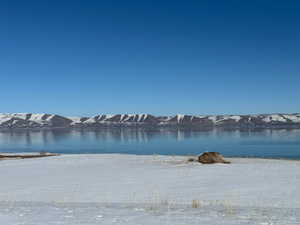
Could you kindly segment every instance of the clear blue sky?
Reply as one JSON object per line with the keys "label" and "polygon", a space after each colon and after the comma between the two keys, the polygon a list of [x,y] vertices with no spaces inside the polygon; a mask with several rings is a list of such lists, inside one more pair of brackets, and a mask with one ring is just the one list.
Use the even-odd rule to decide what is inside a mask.
{"label": "clear blue sky", "polygon": [[76,0],[68,1],[44,0],[28,1],[2,0],[0,4],[0,84],[1,112],[46,112],[67,115],[92,115],[100,113],[150,113],[156,115],[184,113],[189,114],[224,114],[284,112],[300,112],[300,5],[299,1],[254,0],[244,1],[187,1],[150,1],[117,1],[113,0],[101,1]]}

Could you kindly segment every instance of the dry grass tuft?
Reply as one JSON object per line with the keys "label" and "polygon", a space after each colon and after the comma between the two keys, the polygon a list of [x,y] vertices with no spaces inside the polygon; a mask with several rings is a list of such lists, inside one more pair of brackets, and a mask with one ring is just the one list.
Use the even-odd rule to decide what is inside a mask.
{"label": "dry grass tuft", "polygon": [[192,200],[192,208],[200,208],[201,206],[200,201],[198,200]]}

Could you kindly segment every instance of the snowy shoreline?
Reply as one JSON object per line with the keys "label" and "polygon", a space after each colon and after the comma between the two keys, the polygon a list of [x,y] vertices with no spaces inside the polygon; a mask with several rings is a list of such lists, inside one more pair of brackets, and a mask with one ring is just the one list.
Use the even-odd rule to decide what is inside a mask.
{"label": "snowy shoreline", "polygon": [[[89,224],[196,224],[202,222],[209,224],[217,224],[221,221],[225,224],[269,224],[264,215],[257,212],[263,212],[277,224],[297,224],[300,219],[300,164],[300,160],[244,158],[228,158],[233,164],[222,164],[204,165],[197,163],[187,163],[184,156],[103,154],[82,154],[78,155],[63,155],[44,158],[17,160],[6,160],[0,161],[1,184],[0,189],[0,224],[13,224],[22,221],[26,224],[55,224],[54,222],[65,224]],[[103,212],[100,217],[95,214]],[[183,217],[185,217],[186,223],[182,222]],[[90,222],[88,218],[95,218]],[[141,220],[148,217],[147,221]]]}
{"label": "snowy shoreline", "polygon": [[[47,152],[41,151],[43,152],[0,152],[0,155],[8,155],[12,156],[17,155],[22,155],[26,156],[42,154],[49,154],[49,156],[66,156],[70,155],[77,156],[89,156],[94,157],[92,156],[110,155],[114,156],[118,155],[125,156],[144,156],[153,157],[157,156],[166,157],[173,157],[182,158],[182,161],[186,161],[186,163],[190,157],[194,158],[198,156],[196,155],[182,155],[152,154],[143,154],[123,153],[79,153],[81,154],[75,153],[65,153]],[[300,163],[300,158],[296,158],[278,157],[268,157],[248,156],[231,156],[225,158],[230,161],[232,160],[245,159],[270,160],[291,161],[299,161]],[[0,157],[0,161],[3,160],[8,160],[6,159],[1,159]]]}

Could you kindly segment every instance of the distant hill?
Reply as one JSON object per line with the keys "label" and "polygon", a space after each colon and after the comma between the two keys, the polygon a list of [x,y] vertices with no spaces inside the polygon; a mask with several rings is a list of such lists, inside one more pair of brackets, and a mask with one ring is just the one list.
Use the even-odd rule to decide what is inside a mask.
{"label": "distant hill", "polygon": [[175,127],[187,127],[212,128],[216,127],[229,128],[300,128],[300,113],[290,114],[270,114],[248,115],[213,115],[209,116],[193,115],[158,116],[154,116],[149,114],[127,114],[105,115],[99,115],[92,117],[66,117],[58,115],[50,114],[13,113],[0,113],[0,129],[33,128],[77,128],[102,127],[125,126],[132,127],[136,126],[141,127],[151,126],[156,127],[170,126]]}

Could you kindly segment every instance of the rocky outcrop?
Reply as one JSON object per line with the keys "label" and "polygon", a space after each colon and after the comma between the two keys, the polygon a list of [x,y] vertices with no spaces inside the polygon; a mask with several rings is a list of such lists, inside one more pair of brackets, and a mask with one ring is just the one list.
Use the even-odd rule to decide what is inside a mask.
{"label": "rocky outcrop", "polygon": [[199,156],[198,157],[198,162],[202,163],[203,164],[207,164],[220,163],[224,163],[229,164],[230,162],[225,160],[223,156],[220,153],[216,152],[206,152],[204,153]]}
{"label": "rocky outcrop", "polygon": [[13,113],[15,114],[0,114],[0,128],[6,128],[10,129],[17,128],[66,128],[75,127],[83,128],[94,127],[131,126],[129,127],[137,126],[141,127],[145,126],[164,127],[168,126],[175,127],[187,127],[208,128],[212,128],[216,127],[240,129],[245,128],[300,128],[300,114],[271,114],[249,115],[218,115],[214,116],[188,115],[162,116],[155,116],[148,114],[127,114],[105,115],[98,115],[91,117],[64,117],[59,115],[49,114]]}

